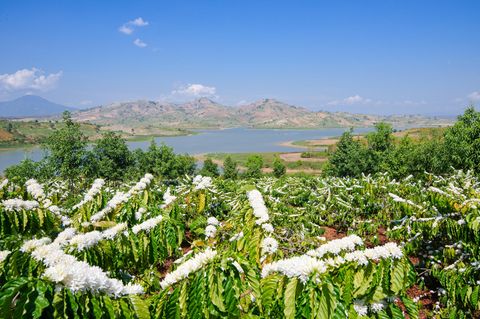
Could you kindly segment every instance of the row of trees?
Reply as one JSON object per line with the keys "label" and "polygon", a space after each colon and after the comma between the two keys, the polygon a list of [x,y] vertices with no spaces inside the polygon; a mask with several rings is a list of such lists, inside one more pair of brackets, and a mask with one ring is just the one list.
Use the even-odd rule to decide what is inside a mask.
{"label": "row of trees", "polygon": [[[252,178],[257,178],[262,176],[262,169],[264,165],[263,158],[259,155],[250,155],[245,163],[246,169],[240,176],[239,170],[237,167],[237,162],[233,160],[231,156],[226,157],[223,163],[223,177],[226,179],[235,179],[241,176]],[[212,161],[212,159],[208,158],[204,161],[202,168],[199,173],[204,176],[216,177],[220,176],[220,170],[217,164]],[[272,172],[275,177],[280,177],[286,174],[286,166],[278,157],[273,160],[273,170]]]}
{"label": "row of trees", "polygon": [[391,126],[384,123],[376,124],[376,131],[367,135],[366,142],[354,137],[351,130],[344,133],[338,143],[335,151],[330,158],[325,173],[337,176],[358,176],[362,174],[374,174],[380,172],[387,172],[397,178],[413,175],[419,175],[425,172],[440,174],[449,173],[453,168],[458,169],[480,171],[480,112],[475,111],[474,107],[469,107],[453,126],[446,129],[443,134],[437,134],[417,140],[407,136],[401,139],[399,143],[395,143]]}
{"label": "row of trees", "polygon": [[166,179],[173,179],[186,174],[193,174],[196,167],[194,158],[187,155],[179,155],[174,153],[172,148],[165,145],[158,146],[153,141],[146,151],[139,149],[130,152],[124,138],[113,132],[106,132],[93,146],[89,146],[86,136],[82,132],[78,123],[73,122],[69,112],[65,112],[63,118],[65,126],[55,131],[43,145],[46,152],[45,158],[37,163],[27,158],[19,164],[6,168],[5,175],[11,179],[19,179],[36,178],[40,180],[45,180],[55,177],[60,177],[70,182],[72,186],[80,177],[89,178],[103,178],[114,181],[119,181],[138,178],[148,172],[162,176]]}

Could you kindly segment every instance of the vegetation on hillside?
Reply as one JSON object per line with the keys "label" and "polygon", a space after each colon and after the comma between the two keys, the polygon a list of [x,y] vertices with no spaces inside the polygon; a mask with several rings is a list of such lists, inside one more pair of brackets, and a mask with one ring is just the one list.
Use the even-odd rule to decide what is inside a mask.
{"label": "vegetation on hillside", "polygon": [[383,172],[387,172],[393,176],[398,178],[410,175],[420,175],[426,172],[437,174],[448,174],[454,169],[473,170],[478,172],[480,168],[480,112],[475,111],[474,107],[469,107],[452,127],[447,128],[440,134],[434,134],[427,137],[417,136],[412,138],[406,135],[398,142],[394,144],[393,131],[390,125],[383,123],[376,124],[376,131],[368,134],[365,140],[353,137],[351,131],[344,133],[337,144],[336,149],[330,157],[326,173],[337,176],[359,176],[363,174],[373,174]]}

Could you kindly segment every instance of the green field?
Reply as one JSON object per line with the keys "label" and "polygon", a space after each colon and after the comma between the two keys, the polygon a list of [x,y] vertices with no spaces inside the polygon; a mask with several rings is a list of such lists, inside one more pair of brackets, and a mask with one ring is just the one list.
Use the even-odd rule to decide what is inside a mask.
{"label": "green field", "polygon": [[[205,155],[213,160],[217,160],[222,162],[229,156],[235,161],[237,162],[239,166],[244,167],[249,157],[254,155],[258,155],[262,157],[264,162],[264,168],[273,168],[273,161],[282,154],[287,154],[289,153],[269,152],[263,153],[212,153]],[[324,165],[324,162],[317,162],[301,160],[295,161],[293,162],[282,160],[286,167],[291,170],[321,170]]]}

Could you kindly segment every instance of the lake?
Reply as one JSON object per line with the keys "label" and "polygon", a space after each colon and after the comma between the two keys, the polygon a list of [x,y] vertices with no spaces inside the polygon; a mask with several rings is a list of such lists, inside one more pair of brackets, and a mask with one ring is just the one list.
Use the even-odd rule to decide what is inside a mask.
{"label": "lake", "polygon": [[[313,130],[269,129],[260,129],[232,128],[234,129],[214,130],[197,130],[199,134],[186,136],[168,137],[156,137],[155,140],[158,144],[163,143],[172,147],[176,153],[200,154],[205,153],[222,153],[261,152],[281,152],[298,151],[298,148],[283,146],[279,144],[288,141],[315,139],[340,136],[347,128],[329,128]],[[18,163],[25,158],[29,158],[33,160],[39,160],[45,155],[40,147],[31,147],[29,148],[16,148],[0,150],[0,171],[3,171],[7,167]],[[144,149],[148,148],[150,141],[128,141],[129,149],[134,149],[139,148]],[[358,128],[353,131],[359,133],[367,132],[373,130],[373,128]]]}

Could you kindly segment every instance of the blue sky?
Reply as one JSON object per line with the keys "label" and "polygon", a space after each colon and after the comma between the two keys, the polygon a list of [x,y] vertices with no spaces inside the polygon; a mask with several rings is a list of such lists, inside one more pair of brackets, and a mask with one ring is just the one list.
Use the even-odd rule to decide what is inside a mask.
{"label": "blue sky", "polygon": [[118,101],[141,99],[180,101],[206,96],[228,105],[237,105],[263,98],[272,98],[318,110],[345,111],[388,114],[394,113],[459,114],[471,101],[480,105],[480,1],[396,1],[392,0],[340,1],[200,1],[94,1],[1,0],[0,5],[0,100],[7,100],[28,93],[37,94],[63,104],[86,107]]}

